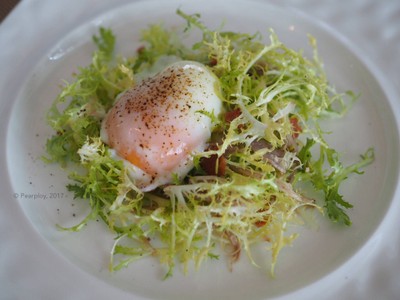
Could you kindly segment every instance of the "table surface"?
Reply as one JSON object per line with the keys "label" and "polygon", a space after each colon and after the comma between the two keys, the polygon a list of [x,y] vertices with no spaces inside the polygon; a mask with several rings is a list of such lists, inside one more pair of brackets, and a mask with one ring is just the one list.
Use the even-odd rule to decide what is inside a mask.
{"label": "table surface", "polygon": [[18,4],[19,0],[2,0],[0,4],[0,22],[2,22],[13,8]]}

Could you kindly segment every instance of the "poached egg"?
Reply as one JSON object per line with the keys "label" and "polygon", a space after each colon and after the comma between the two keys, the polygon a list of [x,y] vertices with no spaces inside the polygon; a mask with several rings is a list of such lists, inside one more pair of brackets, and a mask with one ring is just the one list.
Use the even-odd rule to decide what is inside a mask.
{"label": "poached egg", "polygon": [[204,151],[211,134],[213,124],[209,114],[220,115],[222,108],[222,102],[219,96],[219,82],[217,77],[203,65],[197,62],[189,61],[179,61],[168,66],[163,70],[152,77],[145,79],[137,85],[118,96],[114,105],[106,115],[102,123],[101,132],[101,138],[111,149],[111,153],[114,158],[123,160],[124,164],[135,183],[142,191],[150,191],[161,185],[172,182],[175,175],[182,179],[193,167],[193,154]]}

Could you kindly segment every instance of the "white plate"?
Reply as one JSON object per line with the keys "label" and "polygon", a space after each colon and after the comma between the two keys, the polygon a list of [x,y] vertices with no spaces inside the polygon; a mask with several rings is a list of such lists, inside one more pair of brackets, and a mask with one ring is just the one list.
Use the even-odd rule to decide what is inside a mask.
{"label": "white plate", "polygon": [[[49,256],[44,258],[36,254],[14,269],[20,275],[20,268],[27,268],[33,275],[41,265],[31,262],[40,257],[42,263],[54,264],[43,279],[27,278],[18,285],[28,282],[30,287],[45,280],[52,282],[58,276],[56,269],[65,272],[82,292],[75,291],[76,295],[109,296],[160,299],[245,299],[264,299],[272,297],[305,297],[327,295],[325,288],[335,282],[332,295],[351,296],[350,291],[342,288],[353,274],[352,269],[360,263],[368,252],[374,250],[387,226],[381,225],[390,207],[399,207],[393,200],[398,183],[399,161],[398,103],[394,102],[391,87],[371,65],[339,35],[327,27],[293,11],[262,3],[233,1],[227,6],[225,1],[211,1],[210,5],[188,1],[183,4],[178,1],[144,1],[118,7],[78,26],[59,41],[48,45],[44,53],[34,53],[38,62],[32,65],[27,75],[11,70],[12,78],[26,78],[18,86],[18,94],[10,94],[15,100],[14,105],[1,103],[9,114],[6,143],[7,157],[3,165],[7,165],[10,184],[3,182],[8,208],[15,214],[6,216],[6,223],[14,228],[20,224],[22,232],[14,238],[25,236],[25,246],[30,246],[32,252],[45,251]],[[97,32],[98,26],[110,26],[118,36],[118,52],[126,55],[133,52],[139,46],[138,33],[150,23],[164,21],[166,26],[183,25],[183,21],[173,13],[178,6],[188,13],[200,12],[205,23],[213,29],[225,20],[225,29],[252,33],[258,30],[267,38],[267,28],[273,27],[281,39],[289,46],[305,49],[306,54],[310,55],[306,33],[316,36],[329,79],[340,90],[352,89],[362,95],[348,116],[339,122],[328,122],[324,125],[335,132],[328,139],[342,154],[345,162],[353,161],[371,145],[375,148],[376,160],[362,176],[353,176],[343,187],[342,192],[356,206],[350,213],[354,225],[350,228],[334,226],[322,220],[319,230],[300,229],[301,235],[292,248],[285,249],[279,259],[276,279],[269,278],[266,271],[251,267],[245,255],[229,274],[225,262],[207,262],[200,271],[184,276],[178,267],[173,278],[166,281],[161,280],[164,271],[154,259],[148,259],[132,264],[129,268],[114,274],[107,272],[108,256],[113,237],[100,222],[93,222],[80,233],[67,233],[58,231],[54,224],[73,225],[89,210],[83,201],[74,201],[65,188],[67,181],[66,174],[56,166],[43,164],[39,158],[43,153],[43,145],[51,132],[45,123],[45,114],[59,90],[58,86],[63,79],[69,79],[78,66],[88,64],[94,47],[91,42],[91,35]],[[39,299],[63,289],[58,283],[46,291],[35,290]],[[15,290],[5,287],[7,296],[29,295],[20,290]],[[5,252],[7,256],[12,256],[12,248],[8,247]]]}

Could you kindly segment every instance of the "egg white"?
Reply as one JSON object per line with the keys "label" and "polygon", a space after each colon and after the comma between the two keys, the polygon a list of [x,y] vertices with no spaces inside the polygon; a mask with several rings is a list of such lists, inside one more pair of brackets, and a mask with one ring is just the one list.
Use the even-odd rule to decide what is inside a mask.
{"label": "egg white", "polygon": [[[211,134],[213,125],[211,119],[204,112],[218,116],[222,109],[218,78],[201,63],[190,61],[179,61],[168,66],[162,71],[138,84],[118,97],[114,106],[107,114],[102,123],[101,134],[101,139],[112,148],[111,153],[112,157],[122,160],[130,176],[141,191],[150,191],[159,186],[172,182],[175,175],[182,179],[193,167],[193,154],[204,151]],[[133,153],[135,164],[129,161]]]}

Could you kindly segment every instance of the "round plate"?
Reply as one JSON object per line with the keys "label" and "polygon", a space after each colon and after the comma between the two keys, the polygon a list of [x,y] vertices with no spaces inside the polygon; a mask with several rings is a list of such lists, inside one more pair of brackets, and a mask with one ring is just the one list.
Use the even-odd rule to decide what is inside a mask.
{"label": "round plate", "polygon": [[[138,299],[142,297],[154,299],[262,299],[289,294],[308,286],[318,290],[317,282],[336,270],[358,253],[378,228],[390,206],[398,183],[399,165],[399,136],[394,115],[383,85],[374,77],[374,71],[367,67],[360,56],[333,31],[299,14],[276,7],[257,2],[241,1],[217,1],[208,6],[192,1],[182,4],[178,1],[142,1],[122,6],[78,27],[55,45],[51,51],[42,57],[23,85],[11,112],[6,143],[8,168],[14,197],[35,229],[56,252],[78,268],[99,279],[105,284],[125,291]],[[166,27],[184,26],[185,22],[174,13],[178,7],[187,13],[200,13],[203,21],[209,28],[219,28],[223,21],[225,30],[253,33],[259,31],[268,41],[268,28],[273,28],[283,42],[292,48],[304,50],[305,55],[311,56],[312,52],[308,44],[307,33],[316,37],[329,80],[340,91],[352,90],[361,96],[354,107],[343,119],[324,121],[323,128],[333,132],[328,137],[329,143],[341,153],[344,163],[353,162],[370,147],[375,147],[376,161],[367,168],[362,176],[354,175],[342,186],[342,193],[355,207],[349,212],[354,225],[349,228],[332,224],[324,219],[318,220],[319,228],[294,228],[301,234],[291,248],[284,249],[279,258],[276,270],[276,278],[271,278],[268,273],[269,256],[257,251],[257,257],[262,269],[251,266],[245,254],[229,273],[226,261],[206,261],[198,271],[191,269],[188,275],[183,275],[179,266],[175,271],[174,276],[167,280],[162,280],[165,271],[153,257],[144,259],[112,275],[108,270],[109,254],[114,237],[101,222],[92,222],[79,233],[70,233],[57,230],[56,225],[69,226],[77,223],[90,211],[86,202],[73,199],[65,187],[68,182],[67,173],[56,165],[45,165],[42,160],[46,140],[52,133],[46,122],[46,113],[58,93],[63,80],[71,80],[71,75],[80,66],[89,65],[94,48],[91,38],[101,26],[112,28],[117,37],[117,53],[131,56],[141,44],[139,38],[140,31],[150,24],[162,22]]]}

